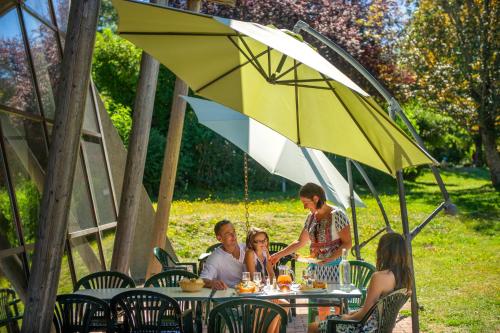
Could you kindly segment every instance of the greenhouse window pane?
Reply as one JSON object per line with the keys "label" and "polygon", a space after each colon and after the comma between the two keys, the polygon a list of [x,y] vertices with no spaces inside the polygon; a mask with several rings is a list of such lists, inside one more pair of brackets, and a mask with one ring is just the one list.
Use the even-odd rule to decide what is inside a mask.
{"label": "greenhouse window pane", "polygon": [[60,66],[60,52],[57,45],[56,36],[53,30],[49,28],[37,19],[25,11],[23,11],[23,15],[26,27],[30,49],[32,54],[34,67],[39,90],[41,96],[45,118],[53,119],[55,110],[55,92],[59,78]]}
{"label": "greenhouse window pane", "polygon": [[[15,247],[20,246],[20,244],[15,227],[15,224],[11,207],[11,201],[8,192],[7,181],[5,173],[3,171],[5,170],[0,170],[0,238],[0,251],[3,250]],[[4,161],[1,153],[0,156],[0,168],[3,168]]]}
{"label": "greenhouse window pane", "polygon": [[25,0],[24,3],[26,5],[42,17],[49,22],[52,22],[50,12],[49,5],[47,0]]}
{"label": "greenhouse window pane", "polygon": [[92,213],[92,207],[90,199],[90,195],[83,169],[82,161],[79,153],[74,179],[71,202],[69,220],[69,227],[68,232],[70,233],[95,227],[97,226]]}
{"label": "greenhouse window pane", "polygon": [[71,2],[68,0],[53,0],[53,5],[56,17],[59,30],[66,32],[67,30],[67,24],[69,15],[70,5]]}
{"label": "greenhouse window pane", "polygon": [[116,228],[110,228],[112,229],[107,229],[102,231],[102,243],[103,251],[107,269],[110,269],[111,265],[112,256],[114,243]]}
{"label": "greenhouse window pane", "polygon": [[89,88],[87,91],[86,103],[85,108],[84,121],[83,128],[86,130],[92,131],[98,133],[99,131],[97,123],[97,121],[95,109],[92,96],[92,90]]}
{"label": "greenhouse window pane", "polygon": [[43,189],[47,159],[47,153],[45,147],[42,125],[37,122],[17,116],[11,115],[0,114],[0,117],[4,138],[6,157],[8,161],[21,221],[23,228],[24,238],[26,243],[31,243],[35,241],[36,230],[38,223],[38,219],[41,196]]}
{"label": "greenhouse window pane", "polygon": [[0,27],[8,27],[8,29],[0,29],[0,104],[8,106],[23,111],[39,114],[39,111],[32,79],[32,75],[30,71],[26,51],[24,44],[20,25],[16,9],[14,8],[0,16]]}
{"label": "greenhouse window pane", "polygon": [[102,147],[100,141],[96,138],[89,137],[85,136],[84,140],[84,144],[86,163],[90,172],[89,177],[92,184],[97,208],[97,212],[100,225],[116,221],[116,216],[113,203],[112,193],[108,176],[107,167],[105,161]]}
{"label": "greenhouse window pane", "polygon": [[78,280],[87,275],[102,270],[101,262],[99,258],[99,253],[96,234],[88,235],[71,239],[70,244],[72,250],[72,254],[76,275],[77,280]]}

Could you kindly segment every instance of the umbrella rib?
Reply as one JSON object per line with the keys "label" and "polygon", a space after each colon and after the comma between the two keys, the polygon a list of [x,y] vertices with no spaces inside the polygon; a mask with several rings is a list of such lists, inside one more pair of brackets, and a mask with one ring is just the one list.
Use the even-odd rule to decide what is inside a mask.
{"label": "umbrella rib", "polygon": [[267,53],[268,67],[268,77],[271,77],[271,49],[268,45],[267,49]]}
{"label": "umbrella rib", "polygon": [[[418,149],[424,153],[430,159],[435,161],[435,160],[429,153],[410,138],[408,136],[405,132],[394,123],[394,121],[389,121],[390,125],[395,129],[402,135],[408,138],[411,143]],[[359,93],[355,92],[354,93],[359,100],[363,103],[368,106],[376,112],[386,118],[390,119],[390,118],[375,107],[366,99],[358,94]]]}
{"label": "umbrella rib", "polygon": [[242,35],[238,35],[239,40],[242,42],[249,54],[252,59],[255,63],[256,69],[267,79],[265,71],[258,60],[255,57],[253,53],[248,45],[245,40],[244,40]]}
{"label": "umbrella rib", "polygon": [[[285,83],[302,82],[328,82],[323,79],[303,79],[301,80],[296,80],[298,81],[292,80],[285,80],[277,81],[277,83]],[[330,79],[327,80],[330,81],[334,81],[336,80]]]}
{"label": "umbrella rib", "polygon": [[294,70],[299,67],[303,63],[299,62],[297,64],[292,67],[288,69],[284,72],[275,78],[275,80],[277,80],[284,76],[293,70]]}
{"label": "umbrella rib", "polygon": [[158,32],[146,31],[142,32],[138,31],[121,31],[117,33],[120,35],[142,35],[165,36],[204,36],[225,37],[238,36],[238,34],[234,33],[214,33],[192,32]]}
{"label": "umbrella rib", "polygon": [[[255,60],[255,62],[257,58],[253,57],[253,55],[250,50],[249,52],[251,53],[252,61],[250,58],[236,42],[230,37],[228,37],[232,44],[238,49],[240,53],[242,53],[249,63],[251,63],[254,67],[262,76],[266,78],[265,72],[264,71],[261,67],[256,65],[252,60]],[[259,54],[261,55],[267,52],[267,50],[262,52]],[[243,42],[244,45],[247,45],[245,44],[247,43]]]}
{"label": "umbrella rib", "polygon": [[[322,87],[309,85],[305,85],[297,84],[298,87],[305,88],[319,89],[326,90],[331,90],[330,88],[326,87]],[[292,82],[293,83],[282,83],[280,82],[279,84],[287,86],[294,86],[296,85]]]}
{"label": "umbrella rib", "polygon": [[[209,86],[221,79],[235,71],[251,62],[250,60],[247,61],[238,65],[234,67],[217,77],[207,83],[195,91],[197,93],[205,89]],[[262,56],[262,55],[266,53],[266,51],[264,51],[262,52],[256,56],[258,58]]]}
{"label": "umbrella rib", "polygon": [[294,86],[295,94],[295,102],[296,116],[297,136],[297,143],[300,144],[300,126],[299,111],[299,107],[297,79],[297,62],[294,58],[294,76],[295,82]]}
{"label": "umbrella rib", "polygon": [[[362,129],[360,125],[353,116],[345,104],[342,99],[337,93],[332,85],[327,81],[326,83],[328,84],[331,90],[338,99],[341,104],[357,127],[368,142],[379,158],[390,173],[392,176],[392,170],[382,157],[379,151],[378,150]],[[326,81],[326,78],[321,72],[320,74]]]}

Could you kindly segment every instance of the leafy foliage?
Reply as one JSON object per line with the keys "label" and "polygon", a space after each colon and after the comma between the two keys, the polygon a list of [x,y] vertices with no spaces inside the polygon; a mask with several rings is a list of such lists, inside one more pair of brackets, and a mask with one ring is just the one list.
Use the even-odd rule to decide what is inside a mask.
{"label": "leafy foliage", "polygon": [[500,157],[498,150],[500,127],[498,123],[499,88],[498,81],[500,74],[497,51],[500,47],[500,38],[498,26],[499,10],[498,1],[479,0],[469,1],[446,1],[424,0],[418,2],[418,6],[407,29],[407,36],[403,44],[403,61],[414,73],[415,83],[411,88],[413,95],[422,100],[429,106],[446,113],[454,119],[466,130],[474,132],[482,141],[487,162],[491,172],[492,183],[500,187]]}

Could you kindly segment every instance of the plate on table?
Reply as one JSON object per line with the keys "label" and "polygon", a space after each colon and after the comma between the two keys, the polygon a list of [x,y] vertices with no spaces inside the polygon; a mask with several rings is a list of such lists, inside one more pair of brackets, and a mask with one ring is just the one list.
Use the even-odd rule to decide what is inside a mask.
{"label": "plate on table", "polygon": [[263,293],[263,291],[253,292],[239,292],[237,289],[236,291],[235,290],[236,294],[236,295],[241,296],[253,296],[262,295]]}
{"label": "plate on table", "polygon": [[324,292],[327,290],[324,288],[302,288],[298,290],[302,293],[313,293]]}
{"label": "plate on table", "polygon": [[305,256],[298,256],[296,260],[296,261],[304,263],[315,264],[316,264],[322,261],[322,260],[315,257]]}

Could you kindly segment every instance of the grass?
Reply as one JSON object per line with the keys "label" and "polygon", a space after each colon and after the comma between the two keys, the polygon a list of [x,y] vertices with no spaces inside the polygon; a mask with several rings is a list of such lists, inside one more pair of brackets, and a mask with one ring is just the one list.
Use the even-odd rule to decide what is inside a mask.
{"label": "grass", "polygon": [[[413,249],[417,291],[420,307],[420,323],[422,332],[500,332],[500,254],[500,194],[491,187],[486,169],[457,169],[440,172],[452,199],[459,211],[455,217],[441,213],[422,230],[413,241]],[[231,192],[212,194],[200,192],[194,197],[173,201],[168,235],[181,259],[192,261],[210,245],[216,241],[213,235],[213,225],[220,219],[227,218],[235,223],[240,241],[244,240],[245,222],[245,210],[241,192]],[[250,193],[250,224],[267,230],[272,241],[290,242],[296,239],[302,227],[306,214],[294,193]],[[443,199],[430,172],[426,172],[414,182],[406,184],[410,228],[415,227],[431,213]],[[360,236],[362,242],[384,225],[375,200],[362,188],[359,192],[368,208],[357,210]],[[399,206],[395,184],[378,189],[380,196],[392,225],[396,231],[401,232]],[[59,292],[70,292],[72,288],[67,263],[63,261]],[[362,249],[362,257],[373,264],[376,245],[376,239]],[[103,243],[106,261],[111,257],[113,234],[106,234]],[[81,258],[74,256],[75,263],[80,273],[85,272]],[[304,268],[299,263],[298,274]],[[301,253],[306,254],[308,249],[302,248]]]}
{"label": "grass", "polygon": [[[413,240],[413,250],[418,300],[421,307],[420,318],[422,332],[491,332],[500,331],[500,286],[499,282],[500,274],[500,240],[498,236],[500,227],[500,196],[489,184],[487,171],[478,169],[460,169],[441,172],[453,202],[458,206],[459,212],[455,217],[441,213]],[[204,249],[215,242],[212,229],[215,222],[225,217],[235,222],[240,241],[244,240],[244,205],[240,199],[242,194],[232,194],[228,196],[223,194],[215,198],[211,196],[201,199],[174,201],[168,234],[180,258],[194,261]],[[257,197],[250,205],[250,224],[267,230],[272,241],[292,242],[297,237],[302,227],[306,214],[297,198],[288,194],[273,193],[265,195],[250,193],[251,199]],[[415,227],[429,215],[443,199],[431,173],[427,171],[413,183],[406,184],[410,228]],[[357,210],[361,240],[366,239],[383,226],[383,221],[374,199],[367,195],[361,195],[368,208]],[[401,232],[398,196],[395,185],[381,190],[381,198],[394,230]],[[362,258],[373,263],[376,244],[375,240],[362,249]],[[304,247],[301,252],[308,252]]]}

